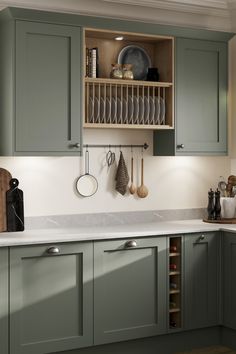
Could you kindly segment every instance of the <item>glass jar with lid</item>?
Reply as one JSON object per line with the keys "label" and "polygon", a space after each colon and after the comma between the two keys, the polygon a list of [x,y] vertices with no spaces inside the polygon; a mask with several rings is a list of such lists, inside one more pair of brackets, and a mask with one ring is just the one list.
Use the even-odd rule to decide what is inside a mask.
{"label": "glass jar with lid", "polygon": [[122,65],[120,64],[114,63],[116,64],[112,64],[112,69],[110,75],[111,78],[116,79],[121,79],[123,78],[123,74]]}
{"label": "glass jar with lid", "polygon": [[123,79],[129,80],[133,80],[134,78],[133,71],[132,69],[133,65],[131,64],[123,64]]}

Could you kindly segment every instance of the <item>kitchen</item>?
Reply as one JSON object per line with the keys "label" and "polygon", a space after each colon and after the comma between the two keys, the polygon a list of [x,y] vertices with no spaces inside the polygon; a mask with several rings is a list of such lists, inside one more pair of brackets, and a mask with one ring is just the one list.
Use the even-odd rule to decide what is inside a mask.
{"label": "kitchen", "polygon": [[[230,43],[229,70],[229,103],[228,107],[229,117],[228,129],[229,151],[229,156],[159,156],[152,156],[152,131],[146,130],[121,130],[83,129],[83,140],[85,144],[129,144],[133,145],[147,143],[150,147],[143,152],[144,160],[144,179],[149,191],[148,197],[142,199],[128,194],[124,196],[120,195],[114,191],[114,178],[116,170],[115,164],[108,168],[105,162],[105,157],[108,149],[90,149],[90,171],[98,180],[98,191],[90,198],[82,198],[75,192],[74,183],[78,176],[84,173],[84,159],[76,156],[70,157],[49,157],[33,156],[1,157],[0,162],[1,167],[10,171],[20,182],[20,187],[24,192],[25,216],[26,224],[35,225],[39,220],[46,225],[58,222],[57,216],[63,215],[68,217],[72,215],[81,214],[80,220],[82,224],[83,214],[92,214],[87,217],[87,223],[106,223],[109,218],[117,218],[121,224],[129,211],[129,218],[135,219],[135,214],[139,220],[142,214],[150,218],[158,218],[158,214],[175,218],[176,214],[178,219],[189,218],[189,209],[193,212],[192,219],[207,205],[207,192],[211,186],[214,190],[218,184],[220,175],[226,177],[232,174],[236,174],[236,148],[234,139],[235,123],[234,117],[236,109],[235,104],[232,98],[235,91],[236,80],[233,63],[236,56],[236,49],[235,38],[231,38]],[[211,29],[233,32],[235,10],[231,1],[232,8],[228,12],[217,0],[214,4],[218,10],[209,7],[204,16],[205,7],[197,6],[201,2],[186,8],[184,13],[177,11],[172,1],[173,8],[169,10],[153,7],[135,5],[135,19],[143,21],[149,21],[163,24],[164,23],[181,26]],[[75,2],[57,2],[58,8],[49,7],[49,2],[42,2],[42,9],[74,13],[91,14],[98,16],[102,14],[112,17],[127,18],[132,15],[133,7],[129,4],[116,4],[112,1],[106,1],[102,2],[103,7],[98,8],[93,1],[88,4],[81,0],[79,9],[73,8]],[[134,181],[136,186],[140,185],[140,171],[141,149],[134,149]],[[123,151],[129,172],[130,168],[131,149],[124,149]],[[29,2],[24,2],[22,7],[35,7]],[[120,148],[115,149],[117,164]],[[107,219],[105,214],[99,216],[99,213],[108,213]],[[124,213],[118,217],[117,212]],[[7,4],[12,7],[12,1]]]}

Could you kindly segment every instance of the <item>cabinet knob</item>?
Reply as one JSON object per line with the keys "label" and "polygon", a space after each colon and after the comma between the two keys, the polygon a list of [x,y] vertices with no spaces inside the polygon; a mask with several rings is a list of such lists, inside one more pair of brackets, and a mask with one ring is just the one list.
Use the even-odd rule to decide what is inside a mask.
{"label": "cabinet knob", "polygon": [[125,243],[125,248],[132,248],[137,247],[137,241],[135,240],[130,240]]}
{"label": "cabinet knob", "polygon": [[199,239],[201,241],[205,239],[205,235],[203,234],[202,234]]}
{"label": "cabinet knob", "polygon": [[58,247],[52,246],[54,247],[50,247],[47,249],[47,253],[51,255],[59,254],[60,253],[60,249]]}
{"label": "cabinet knob", "polygon": [[80,148],[80,143],[73,143],[75,144],[70,144],[69,147],[72,148]]}
{"label": "cabinet knob", "polygon": [[178,144],[177,147],[177,149],[184,149],[185,145],[183,144]]}

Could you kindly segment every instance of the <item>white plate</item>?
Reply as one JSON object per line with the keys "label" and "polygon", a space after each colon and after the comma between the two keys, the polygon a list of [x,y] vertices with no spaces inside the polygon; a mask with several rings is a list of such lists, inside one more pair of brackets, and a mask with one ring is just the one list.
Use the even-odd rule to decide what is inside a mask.
{"label": "white plate", "polygon": [[139,103],[138,98],[139,97],[133,96],[133,105],[134,109],[133,114],[133,123],[137,124],[138,123],[139,113]]}
{"label": "white plate", "polygon": [[115,98],[113,97],[112,96],[111,103],[111,120],[113,124],[117,123],[117,102]]}
{"label": "white plate", "polygon": [[144,124],[149,124],[149,101],[147,96],[145,96],[144,99]]}
{"label": "white plate", "polygon": [[117,97],[117,123],[120,124],[122,123],[122,105],[121,101],[119,97]]}
{"label": "white plate", "polygon": [[126,124],[128,123],[128,103],[126,99],[124,97],[122,100],[122,115],[123,123]]}
{"label": "white plate", "polygon": [[164,125],[165,123],[165,101],[161,96],[160,98],[160,124]]}
{"label": "white plate", "polygon": [[138,98],[139,104],[139,111],[138,120],[138,124],[143,124],[144,114],[144,101],[143,97],[139,96],[139,100]]}
{"label": "white plate", "polygon": [[100,114],[99,121],[102,123],[104,123],[105,119],[105,102],[103,98],[104,97],[100,97]]}
{"label": "white plate", "polygon": [[160,101],[159,97],[155,97],[155,109],[154,124],[156,125],[160,125]]}
{"label": "white plate", "polygon": [[94,123],[98,123],[99,122],[100,110],[100,103],[97,97],[95,95],[94,100]]}
{"label": "white plate", "polygon": [[128,98],[128,123],[131,124],[132,124],[133,120],[134,107],[133,100],[133,99],[130,95]]}
{"label": "white plate", "polygon": [[107,123],[111,123],[111,102],[109,98],[107,96],[105,104],[105,122]]}
{"label": "white plate", "polygon": [[89,123],[93,123],[94,111],[94,100],[92,98],[91,96],[89,99],[89,104],[88,111],[89,109],[88,116],[89,120],[88,118]]}
{"label": "white plate", "polygon": [[149,109],[150,107],[149,114],[149,124],[153,124],[154,122],[155,108],[154,101],[153,97],[149,97]]}

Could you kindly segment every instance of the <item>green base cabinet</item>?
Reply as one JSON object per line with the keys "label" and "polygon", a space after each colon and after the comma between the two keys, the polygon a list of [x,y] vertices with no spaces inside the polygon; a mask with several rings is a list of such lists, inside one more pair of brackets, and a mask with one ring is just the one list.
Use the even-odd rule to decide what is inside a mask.
{"label": "green base cabinet", "polygon": [[184,329],[193,329],[205,327],[215,326],[220,324],[220,258],[220,233],[209,233],[185,235],[184,264]]}
{"label": "green base cabinet", "polygon": [[93,264],[92,260],[93,252],[92,243],[76,243],[72,244],[49,245],[20,247],[11,247],[10,252],[10,354],[43,354],[89,346],[93,344]]}
{"label": "green base cabinet", "polygon": [[94,249],[95,258],[94,265],[94,345],[100,344],[116,342],[162,334],[167,332],[167,312],[166,308],[167,304],[166,297],[167,274],[166,237],[148,238],[144,239],[140,238],[128,240],[122,240],[95,242]]}
{"label": "green base cabinet", "polygon": [[227,155],[227,58],[228,46],[227,42],[217,42],[192,39],[176,38],[176,88],[175,93],[176,127],[176,131],[156,131],[154,134],[154,155],[160,155]]}
{"label": "green base cabinet", "polygon": [[222,243],[223,271],[223,289],[222,293],[223,297],[223,325],[232,329],[236,329],[236,235],[228,232],[224,232],[222,239]]}
{"label": "green base cabinet", "polygon": [[8,337],[9,315],[8,310],[9,306],[8,299],[9,294],[8,293],[8,248],[1,248],[0,251],[0,353],[3,354],[8,354]]}
{"label": "green base cabinet", "polygon": [[8,21],[1,20],[0,28],[2,32],[0,39],[1,46],[6,53],[2,58],[0,67],[2,80],[0,89],[2,93],[1,100],[1,132],[0,155],[79,155],[81,151],[82,111],[82,94],[81,87],[82,65],[82,31],[80,27],[8,19]]}

